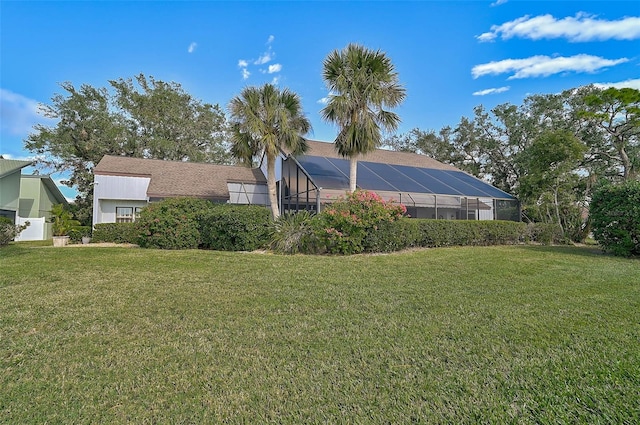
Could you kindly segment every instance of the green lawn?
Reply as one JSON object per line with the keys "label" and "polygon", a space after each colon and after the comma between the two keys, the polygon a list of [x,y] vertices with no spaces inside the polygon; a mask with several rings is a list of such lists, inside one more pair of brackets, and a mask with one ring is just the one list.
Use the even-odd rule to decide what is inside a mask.
{"label": "green lawn", "polygon": [[547,423],[630,424],[640,422],[640,261],[603,256],[596,248],[520,246],[433,249],[387,255],[342,257],[280,256],[267,254],[145,250],[133,248],[57,248],[13,245],[0,249],[0,423],[357,423]]}

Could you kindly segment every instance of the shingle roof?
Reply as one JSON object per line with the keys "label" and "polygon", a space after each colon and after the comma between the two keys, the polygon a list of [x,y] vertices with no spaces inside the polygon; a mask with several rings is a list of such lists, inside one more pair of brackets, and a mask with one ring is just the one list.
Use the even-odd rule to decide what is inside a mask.
{"label": "shingle roof", "polygon": [[[427,156],[413,153],[392,151],[379,149],[358,158],[360,160],[377,163],[381,163],[397,165],[403,165],[424,168],[459,171],[461,170],[449,164],[445,164]],[[333,143],[317,141],[307,140],[309,148],[305,155],[344,159],[337,152]]]}
{"label": "shingle roof", "polygon": [[28,166],[32,165],[31,161],[14,160],[4,159],[0,159],[0,177],[4,177],[4,176],[12,173]]}
{"label": "shingle roof", "polygon": [[150,183],[147,193],[148,197],[177,197],[184,196],[214,199],[229,199],[227,182],[262,184],[266,184],[266,180],[259,169],[253,169],[237,166],[231,166],[202,163],[196,163],[135,158],[120,156],[104,156],[94,169],[95,175],[113,175],[137,177],[150,177]]}

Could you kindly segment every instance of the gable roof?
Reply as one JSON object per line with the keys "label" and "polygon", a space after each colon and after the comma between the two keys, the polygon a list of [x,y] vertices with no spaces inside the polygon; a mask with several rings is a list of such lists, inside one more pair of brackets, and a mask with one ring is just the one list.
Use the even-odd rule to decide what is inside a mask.
{"label": "gable roof", "polygon": [[7,175],[20,170],[28,166],[32,165],[32,161],[14,160],[4,159],[0,159],[0,178],[4,177]]}
{"label": "gable roof", "polygon": [[237,183],[266,184],[266,180],[259,169],[254,169],[238,166],[221,165],[206,163],[196,163],[177,161],[170,161],[106,155],[94,168],[94,175],[106,175],[150,178],[150,183],[146,193],[148,197],[176,197],[185,196],[212,199],[229,199],[229,194],[227,183],[232,182]]}
{"label": "gable roof", "polygon": [[[462,171],[451,165],[443,163],[424,155],[413,153],[392,151],[381,149],[376,150],[363,156],[359,156],[358,160],[376,163],[380,163],[396,165],[404,165],[423,168],[457,171]],[[334,143],[306,140],[309,148],[304,154],[306,156],[312,156],[341,159],[346,159],[336,152]]]}

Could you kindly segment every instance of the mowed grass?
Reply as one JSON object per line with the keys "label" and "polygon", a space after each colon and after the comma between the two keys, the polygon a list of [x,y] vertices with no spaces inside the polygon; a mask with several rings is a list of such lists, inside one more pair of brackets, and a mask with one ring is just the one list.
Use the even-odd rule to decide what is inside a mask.
{"label": "mowed grass", "polygon": [[0,249],[0,422],[7,423],[478,423],[547,423],[630,424],[640,422],[640,261],[603,256],[595,248],[518,246],[433,249],[387,255],[342,257],[284,256],[255,253],[225,253],[206,251],[166,251],[125,248],[56,248],[13,245]]}

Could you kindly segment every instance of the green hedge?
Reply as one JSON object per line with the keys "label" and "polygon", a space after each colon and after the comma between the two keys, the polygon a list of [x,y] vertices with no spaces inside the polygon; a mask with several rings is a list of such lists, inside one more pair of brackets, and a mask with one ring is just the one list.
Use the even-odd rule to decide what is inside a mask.
{"label": "green hedge", "polygon": [[136,223],[102,223],[94,225],[94,230],[92,236],[92,242],[128,243],[137,244],[138,242],[140,231]]}
{"label": "green hedge", "polygon": [[214,204],[206,200],[193,198],[170,198],[159,202],[150,204],[141,211],[140,218],[136,221],[140,230],[139,245],[144,248],[175,249],[197,249],[201,243],[200,229],[203,216],[209,211],[214,208]]}
{"label": "green hedge", "polygon": [[77,243],[81,242],[82,238],[86,236],[91,236],[91,226],[74,226],[68,233],[69,238],[70,237],[71,242]]}
{"label": "green hedge", "polygon": [[201,219],[201,247],[205,249],[232,251],[251,251],[268,246],[273,229],[270,209],[261,206],[239,205],[221,204],[206,212]]}
{"label": "green hedge", "polygon": [[596,190],[593,195],[590,207],[590,215],[594,237],[604,250],[615,255],[624,256],[640,256],[640,181],[631,181],[615,186],[605,186]]}

